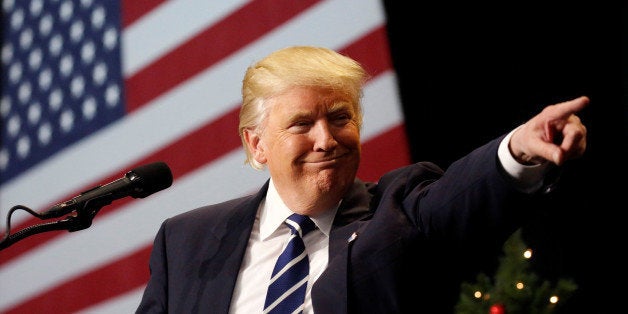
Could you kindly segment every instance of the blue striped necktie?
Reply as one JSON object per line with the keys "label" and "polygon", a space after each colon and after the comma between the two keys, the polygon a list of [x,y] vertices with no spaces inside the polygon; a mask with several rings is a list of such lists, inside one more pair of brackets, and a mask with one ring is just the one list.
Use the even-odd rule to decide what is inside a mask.
{"label": "blue striped necktie", "polygon": [[307,286],[307,281],[309,277],[309,261],[302,238],[305,234],[315,229],[315,225],[309,217],[297,214],[293,214],[284,221],[291,230],[291,234],[290,239],[286,247],[279,257],[273,270],[269,287],[267,293],[263,313],[301,313],[303,310],[304,299]]}

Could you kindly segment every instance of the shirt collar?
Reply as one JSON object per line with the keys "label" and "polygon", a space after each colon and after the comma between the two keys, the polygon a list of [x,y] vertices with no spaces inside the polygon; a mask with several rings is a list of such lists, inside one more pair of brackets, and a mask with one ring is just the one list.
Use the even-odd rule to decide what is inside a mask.
{"label": "shirt collar", "polygon": [[[262,241],[269,237],[273,233],[274,233],[293,212],[287,207],[279,195],[275,187],[272,179],[271,178],[265,200],[260,215],[260,237]],[[331,228],[338,206],[335,206],[334,208],[323,213],[315,217],[311,216],[310,217],[321,232],[327,236],[329,236]]]}

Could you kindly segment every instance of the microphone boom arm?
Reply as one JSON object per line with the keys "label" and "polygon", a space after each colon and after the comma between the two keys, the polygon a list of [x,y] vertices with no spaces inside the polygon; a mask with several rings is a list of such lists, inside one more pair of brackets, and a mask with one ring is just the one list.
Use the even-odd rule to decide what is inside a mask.
{"label": "microphone boom arm", "polygon": [[[69,232],[73,232],[85,229],[91,226],[93,219],[103,206],[110,204],[112,202],[110,198],[105,196],[93,199],[83,204],[83,206],[75,211],[70,215],[63,219],[56,221],[32,225],[24,228],[12,234],[8,234],[0,243],[0,251],[19,241],[33,235],[45,232],[59,230],[68,230]],[[7,233],[11,230],[7,227]]]}

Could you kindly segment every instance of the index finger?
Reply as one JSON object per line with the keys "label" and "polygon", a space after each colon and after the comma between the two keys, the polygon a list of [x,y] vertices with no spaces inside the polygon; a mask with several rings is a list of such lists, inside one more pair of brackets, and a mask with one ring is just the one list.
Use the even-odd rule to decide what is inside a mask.
{"label": "index finger", "polygon": [[589,104],[590,100],[587,96],[582,96],[571,100],[556,104],[556,105],[552,106],[553,110],[552,113],[555,119],[564,119],[582,110]]}

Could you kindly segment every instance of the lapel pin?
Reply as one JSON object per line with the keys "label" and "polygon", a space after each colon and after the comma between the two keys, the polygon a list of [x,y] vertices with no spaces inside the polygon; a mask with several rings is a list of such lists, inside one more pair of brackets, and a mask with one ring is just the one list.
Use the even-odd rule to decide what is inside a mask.
{"label": "lapel pin", "polygon": [[349,243],[353,241],[357,238],[357,232],[353,232],[349,238],[348,237],[348,241]]}

